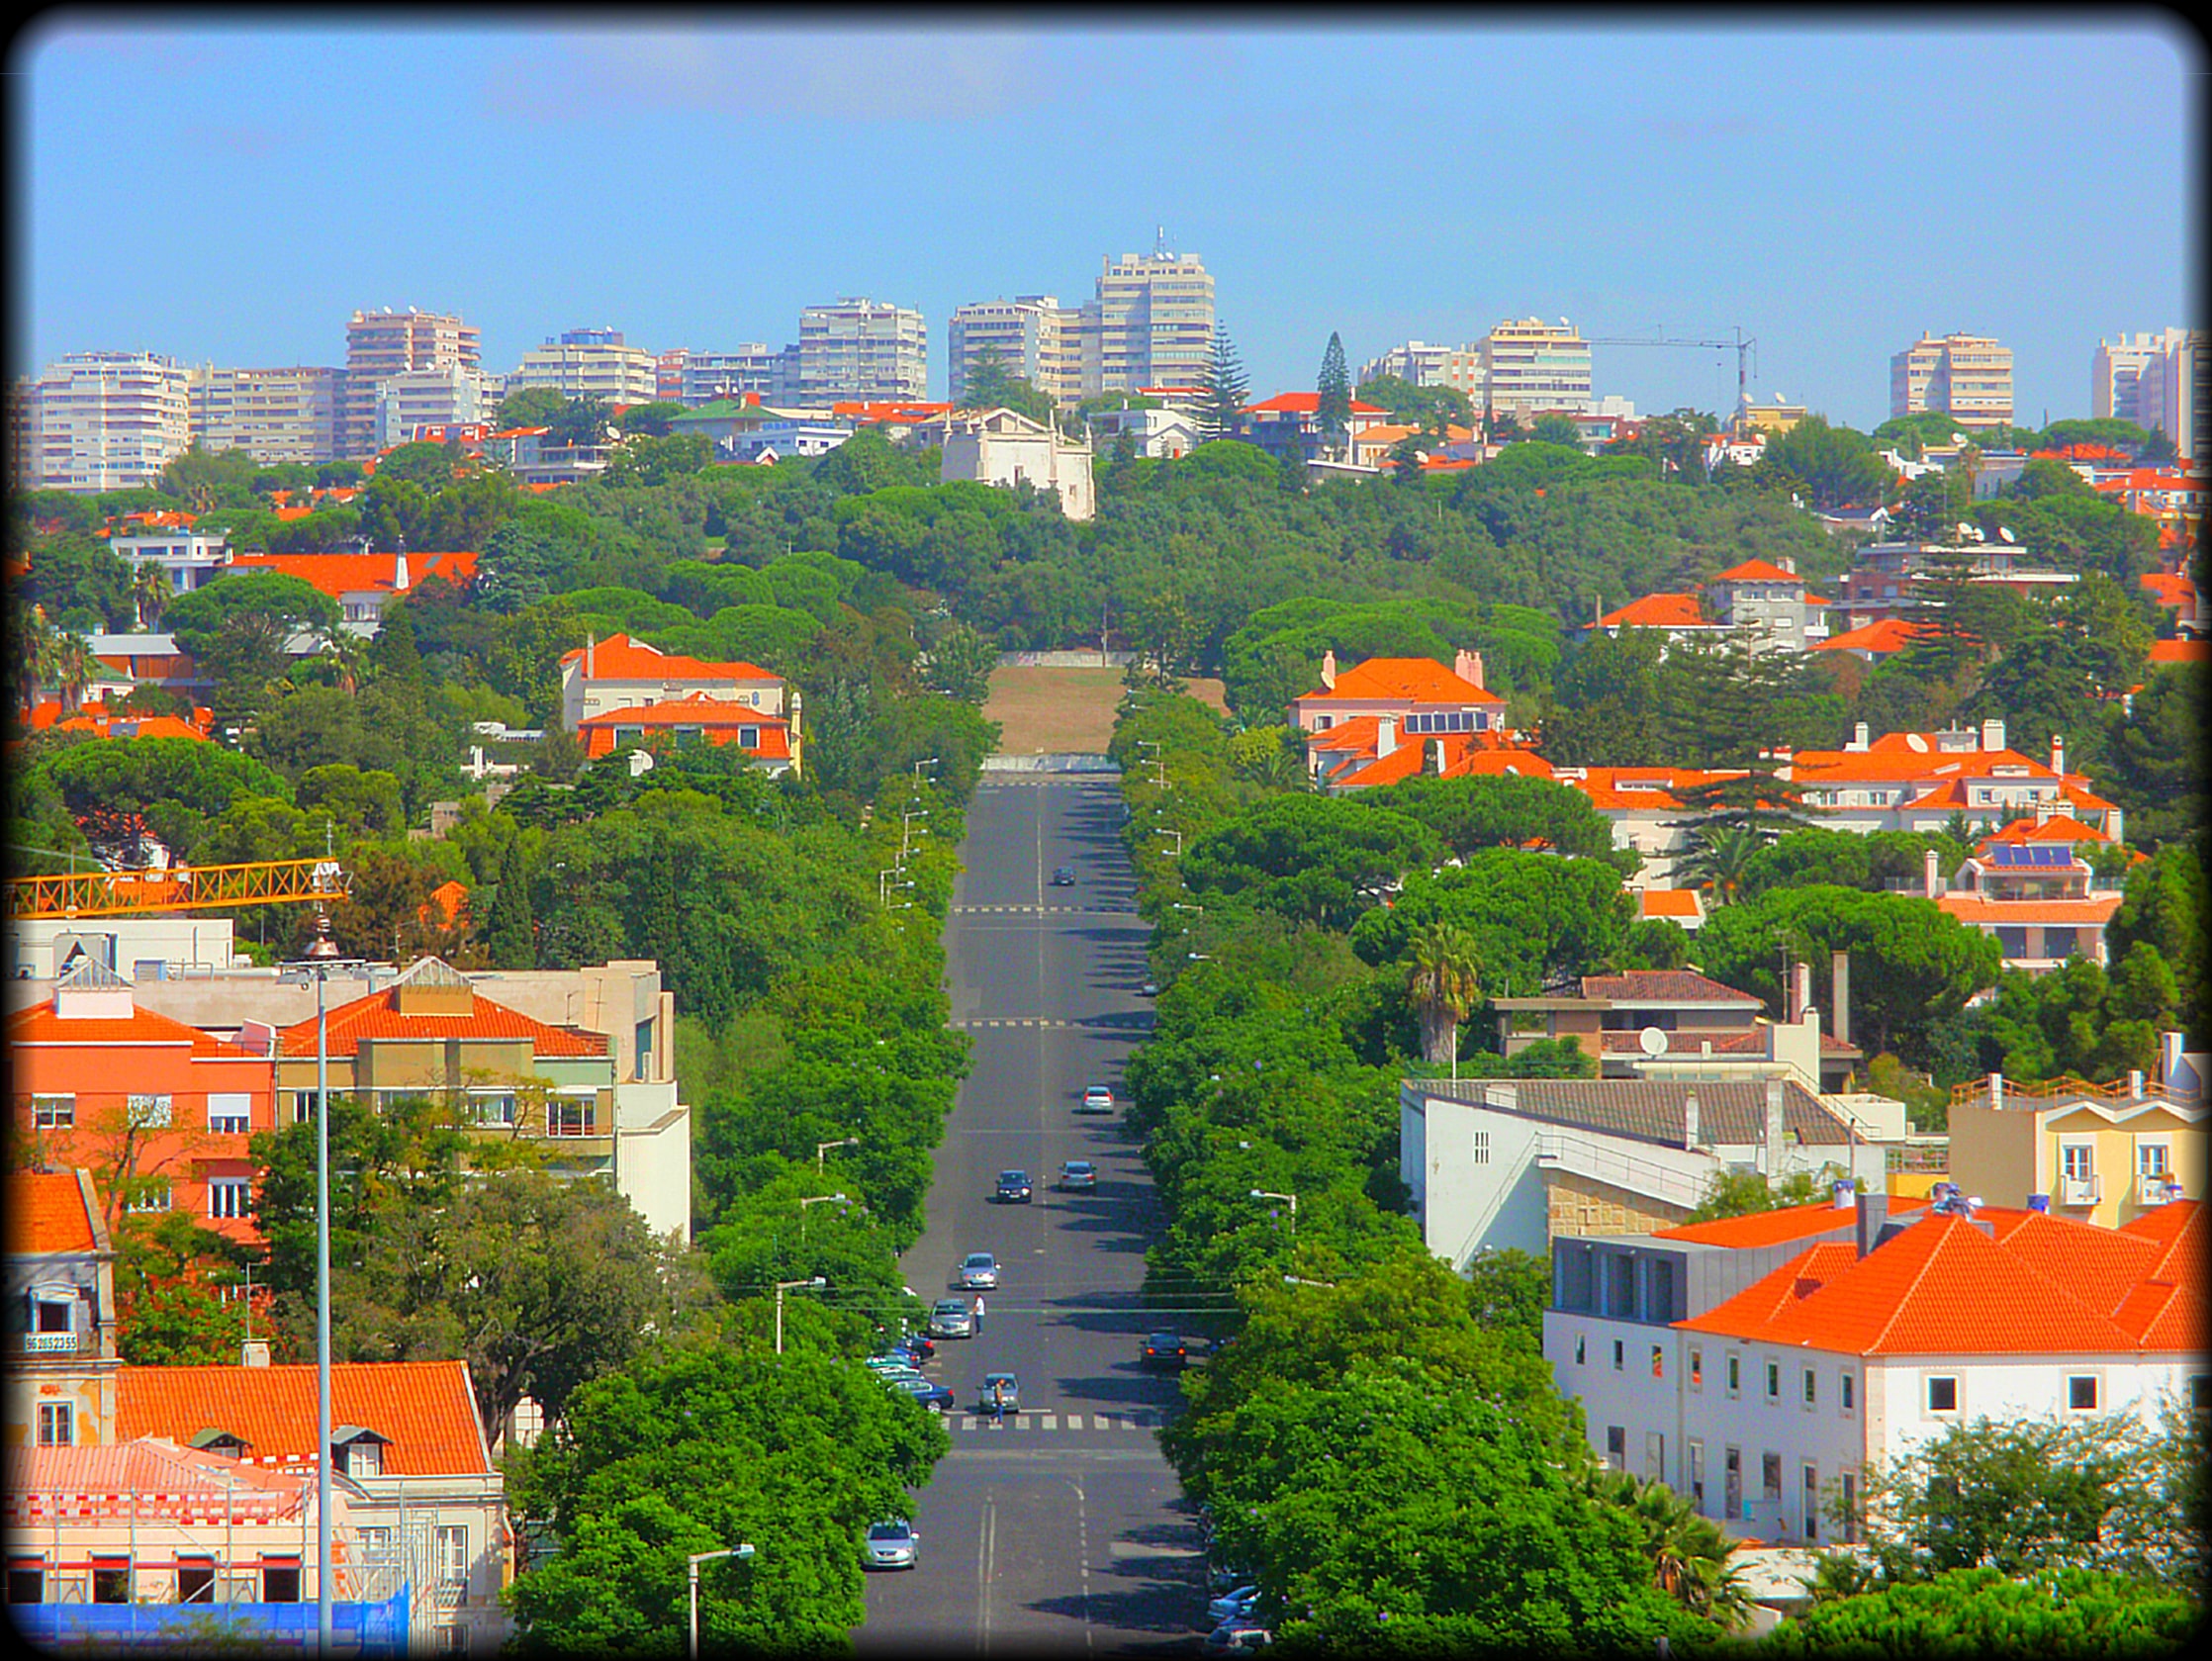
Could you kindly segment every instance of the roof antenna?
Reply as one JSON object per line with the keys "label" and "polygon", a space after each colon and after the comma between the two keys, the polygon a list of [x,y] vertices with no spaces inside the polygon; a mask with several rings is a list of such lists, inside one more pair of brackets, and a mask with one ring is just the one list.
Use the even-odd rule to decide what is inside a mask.
{"label": "roof antenna", "polygon": [[1167,256],[1163,225],[1155,225],[1155,244],[1153,252],[1153,258],[1163,258]]}

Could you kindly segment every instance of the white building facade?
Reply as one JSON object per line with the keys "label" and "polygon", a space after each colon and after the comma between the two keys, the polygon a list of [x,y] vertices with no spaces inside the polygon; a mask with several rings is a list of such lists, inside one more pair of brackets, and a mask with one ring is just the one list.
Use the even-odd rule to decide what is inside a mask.
{"label": "white building facade", "polygon": [[34,457],[32,488],[87,493],[154,485],[167,462],[189,448],[190,407],[188,372],[174,361],[147,353],[93,352],[69,354],[48,367],[30,391],[30,426]]}
{"label": "white building facade", "polygon": [[625,344],[621,332],[607,329],[570,330],[523,354],[518,366],[504,379],[503,398],[530,389],[551,390],[572,401],[594,400],[609,407],[651,403],[657,400],[657,354]]}
{"label": "white building facade", "polygon": [[211,455],[241,448],[262,464],[320,465],[335,458],[337,413],[343,373],[334,367],[216,368],[210,364],[189,375],[190,441]]}
{"label": "white building facade", "polygon": [[927,392],[927,341],[921,311],[874,301],[865,297],[846,297],[831,305],[812,306],[802,309],[797,353],[799,377],[796,395],[803,403],[825,405],[840,401],[888,402],[921,400]]}

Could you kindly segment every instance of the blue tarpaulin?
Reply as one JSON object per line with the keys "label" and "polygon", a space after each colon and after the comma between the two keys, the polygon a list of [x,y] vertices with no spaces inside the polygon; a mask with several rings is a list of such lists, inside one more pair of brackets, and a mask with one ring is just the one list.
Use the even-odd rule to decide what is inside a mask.
{"label": "blue tarpaulin", "polygon": [[[319,1636],[319,1605],[312,1603],[139,1604],[10,1604],[6,1615],[22,1637],[45,1651],[64,1651],[78,1647],[103,1653],[121,1647],[182,1647],[232,1639],[258,1647],[313,1649]],[[347,1656],[402,1658],[408,1653],[410,1595],[405,1587],[386,1602],[334,1602],[331,1608],[334,1648]]]}

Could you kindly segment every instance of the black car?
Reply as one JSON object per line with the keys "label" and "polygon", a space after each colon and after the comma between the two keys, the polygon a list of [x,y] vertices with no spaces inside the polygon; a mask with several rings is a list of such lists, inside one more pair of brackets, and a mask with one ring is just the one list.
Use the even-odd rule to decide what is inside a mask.
{"label": "black car", "polygon": [[1169,1332],[1155,1332],[1146,1338],[1141,1355],[1141,1364],[1149,1370],[1181,1370],[1187,1362],[1187,1353],[1183,1340],[1176,1334]]}
{"label": "black car", "polygon": [[916,1332],[903,1335],[892,1341],[891,1349],[903,1349],[912,1355],[917,1362],[927,1361],[935,1355],[936,1343],[926,1333]]}
{"label": "black car", "polygon": [[999,1175],[993,1199],[1001,1203],[1030,1203],[1032,1196],[1032,1185],[1027,1173],[1019,1169],[1002,1171]]}
{"label": "black car", "polygon": [[1070,886],[1075,884],[1076,878],[1073,868],[1066,866],[1059,866],[1053,873],[1050,885],[1059,886]]}

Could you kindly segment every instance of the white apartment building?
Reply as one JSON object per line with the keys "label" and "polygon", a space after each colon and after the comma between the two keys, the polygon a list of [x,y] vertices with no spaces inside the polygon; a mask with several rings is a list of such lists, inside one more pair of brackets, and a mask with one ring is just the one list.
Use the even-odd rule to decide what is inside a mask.
{"label": "white apartment building", "polygon": [[1485,415],[1509,415],[1524,423],[1550,412],[1579,416],[1592,407],[1591,349],[1565,318],[1552,324],[1534,317],[1499,323],[1476,346],[1478,387],[1473,396]]}
{"label": "white apartment building", "polygon": [[2090,414],[2093,418],[2117,418],[2141,424],[2139,397],[2142,373],[2170,337],[2184,331],[2168,328],[2163,335],[2142,331],[2122,335],[2116,342],[2100,339],[2091,357]]}
{"label": "white apartment building", "polygon": [[231,552],[225,532],[202,532],[182,529],[148,530],[109,537],[110,550],[134,566],[157,563],[164,572],[172,595],[185,594],[206,586],[229,568]]}
{"label": "white apartment building", "polygon": [[502,398],[529,389],[549,389],[572,401],[595,400],[609,407],[655,402],[658,389],[657,354],[625,344],[621,332],[609,329],[579,329],[565,332],[524,353],[517,368],[505,377]]}
{"label": "white apartment building", "polygon": [[1128,254],[1103,260],[1093,300],[1081,310],[1080,395],[1086,398],[1110,391],[1131,391],[1153,386],[1194,386],[1200,384],[1210,359],[1216,318],[1214,282],[1198,255],[1179,255],[1157,247],[1151,255]]}
{"label": "white apartment building", "polygon": [[379,449],[377,387],[393,377],[415,371],[458,367],[473,371],[481,369],[481,331],[455,315],[424,313],[411,307],[405,311],[354,312],[348,322],[346,377],[338,415],[337,446],[340,457],[363,458]]}
{"label": "white apartment building", "polygon": [[1081,398],[1081,309],[1061,306],[1053,295],[1033,295],[964,305],[956,309],[948,323],[949,398],[957,405],[964,396],[974,364],[984,351],[995,351],[1010,375],[1021,377],[1059,405],[1071,405]]}
{"label": "white apartment building", "polygon": [[692,408],[752,394],[769,403],[795,394],[798,375],[797,347],[791,345],[775,351],[764,342],[746,342],[727,352],[684,351],[677,400]]}
{"label": "white apartment building", "polygon": [[493,381],[476,370],[457,363],[397,374],[377,384],[373,390],[372,450],[380,450],[413,440],[421,427],[465,424],[492,419],[501,398]]}
{"label": "white apartment building", "polygon": [[1928,334],[1891,358],[1889,414],[1892,418],[1934,411],[1949,414],[1963,428],[1976,429],[2010,424],[2014,411],[2011,349],[1988,337],[1955,332],[1942,338]]}
{"label": "white apartment building", "polygon": [[2207,440],[2212,434],[2212,359],[2207,356],[2204,332],[2168,328],[2161,348],[2142,369],[2138,390],[2138,424],[2166,433],[2186,461],[2200,461],[2208,452]]}
{"label": "white apartment building", "polygon": [[834,304],[802,308],[797,355],[799,379],[796,395],[803,403],[825,406],[838,401],[876,402],[919,401],[927,394],[926,333],[922,312],[861,297],[845,297]]}
{"label": "white apartment building", "polygon": [[1883,1194],[1839,1191],[1835,1202],[1610,1239],[1559,1240],[1553,1247],[1553,1303],[1544,1316],[1543,1349],[1561,1392],[1582,1404],[1591,1446],[1610,1466],[1664,1482],[1732,1535],[1805,1546],[1852,1538],[1830,1508],[1859,1505],[1869,1464],[1889,1466],[1960,1423],[2131,1413],[2153,1421],[2167,1403],[2206,1403],[2212,1382],[2203,1354],[2200,1207],[2179,1200],[2111,1231],[2039,1212],[1982,1208],[1943,1184],[1935,1203],[1908,1212]]}
{"label": "white apartment building", "polygon": [[242,449],[262,464],[320,465],[335,458],[337,414],[344,373],[334,367],[218,368],[208,364],[188,375],[190,442],[210,454]]}
{"label": "white apartment building", "polygon": [[1460,391],[1479,406],[1482,397],[1480,348],[1467,346],[1450,347],[1414,340],[1392,348],[1359,367],[1355,385],[1382,375],[1394,376],[1416,386],[1445,386]]}
{"label": "white apartment building", "polygon": [[33,449],[32,488],[89,493],[155,484],[165,464],[190,446],[190,406],[187,371],[172,360],[145,353],[92,351],[70,354],[48,367],[31,390],[29,425]]}

